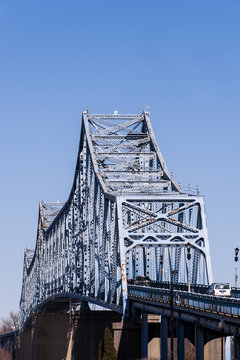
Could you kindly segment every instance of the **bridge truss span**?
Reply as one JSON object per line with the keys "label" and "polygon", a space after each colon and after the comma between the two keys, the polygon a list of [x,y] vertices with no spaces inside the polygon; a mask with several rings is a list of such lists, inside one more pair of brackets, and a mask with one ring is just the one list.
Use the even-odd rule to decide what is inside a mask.
{"label": "bridge truss span", "polygon": [[[74,181],[68,200],[65,204],[40,202],[38,228],[35,252],[25,251],[22,291],[20,304],[22,324],[40,306],[55,295],[83,299],[124,313],[127,299],[127,279],[134,279],[138,276],[146,276],[155,281],[170,281],[173,268],[178,271],[175,281],[186,282],[189,272],[192,283],[207,283],[212,280],[209,247],[203,201],[202,197],[183,193],[168,171],[155,139],[151,126],[148,112],[127,115],[113,114],[91,114],[83,112],[80,142]],[[190,248],[191,260],[186,259],[186,245]]]}

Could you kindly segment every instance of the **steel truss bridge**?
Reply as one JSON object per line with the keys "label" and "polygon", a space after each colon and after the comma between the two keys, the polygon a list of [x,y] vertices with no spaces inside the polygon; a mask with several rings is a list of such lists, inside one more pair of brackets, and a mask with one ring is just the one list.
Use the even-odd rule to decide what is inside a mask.
{"label": "steel truss bridge", "polygon": [[[207,284],[212,282],[212,274],[203,197],[189,192],[184,192],[169,173],[154,136],[150,121],[149,113],[146,109],[140,114],[91,114],[85,111],[82,115],[82,123],[79,148],[73,184],[67,203],[54,203],[40,202],[36,244],[35,251],[25,249],[22,291],[20,303],[21,317],[21,326],[39,308],[53,298],[73,298],[97,304],[125,314],[128,295],[127,279],[134,279],[138,276],[147,276],[154,281],[172,281],[172,270],[178,270],[174,282],[186,283],[189,275],[192,284]],[[187,245],[192,259],[187,260]]]}

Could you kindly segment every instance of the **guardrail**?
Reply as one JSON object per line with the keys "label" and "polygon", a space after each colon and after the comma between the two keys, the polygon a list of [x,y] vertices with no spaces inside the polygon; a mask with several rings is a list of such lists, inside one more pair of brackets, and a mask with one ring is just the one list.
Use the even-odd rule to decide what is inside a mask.
{"label": "guardrail", "polygon": [[[207,289],[208,291],[209,287],[208,285],[198,284],[191,284],[191,292],[203,294],[207,294]],[[157,288],[155,287],[159,288],[170,289],[171,283],[169,282],[159,282],[150,280],[150,287]],[[175,290],[186,291],[188,291],[188,285],[187,283],[183,283],[175,282],[173,285]],[[232,297],[236,298],[240,298],[240,288],[238,287],[233,287],[231,288],[232,292]]]}
{"label": "guardrail", "polygon": [[234,287],[231,288],[232,292],[232,297],[236,298],[240,298],[240,288]]}
{"label": "guardrail", "polygon": [[171,297],[173,297],[173,306],[181,306],[187,308],[192,308],[196,310],[200,310],[205,312],[214,313],[221,315],[236,317],[240,317],[240,300],[233,298],[227,298],[188,292],[185,291],[173,290],[172,294],[171,291],[163,288],[147,287],[145,286],[129,285],[128,290],[129,297],[134,297],[134,298],[147,300],[155,303],[170,304]]}
{"label": "guardrail", "polygon": [[[206,294],[206,293],[210,286],[201,284],[197,285],[192,284],[190,287],[192,292],[197,293]],[[172,282],[162,282],[154,281],[150,280],[150,287],[155,287],[159,288],[170,289],[171,283]],[[188,289],[188,285],[187,283],[183,283],[175,282],[173,283],[175,291],[176,290],[187,291]],[[240,296],[240,288],[239,290],[239,298]]]}

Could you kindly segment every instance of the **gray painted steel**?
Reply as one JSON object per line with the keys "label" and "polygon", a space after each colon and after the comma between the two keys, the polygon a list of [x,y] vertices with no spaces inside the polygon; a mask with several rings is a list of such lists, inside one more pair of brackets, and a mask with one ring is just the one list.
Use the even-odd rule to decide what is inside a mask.
{"label": "gray painted steel", "polygon": [[[55,295],[76,294],[100,304],[125,313],[127,297],[127,279],[135,279],[137,275],[147,276],[156,281],[171,281],[171,270],[177,270],[178,274],[175,282],[187,282],[189,271],[192,284],[207,284],[212,281],[212,274],[203,197],[183,192],[168,171],[153,134],[148,111],[144,111],[138,115],[102,114],[90,114],[84,110],[82,118],[82,125],[76,169],[73,184],[68,201],[64,204],[40,202],[38,228],[35,251],[26,250],[24,258],[23,283],[20,305],[21,313],[21,326],[42,302]],[[190,246],[191,260],[186,259],[186,244]]]}

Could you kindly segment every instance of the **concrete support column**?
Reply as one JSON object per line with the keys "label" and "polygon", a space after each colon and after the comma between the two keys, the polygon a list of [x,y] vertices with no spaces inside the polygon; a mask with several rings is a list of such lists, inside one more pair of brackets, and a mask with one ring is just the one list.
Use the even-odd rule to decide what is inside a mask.
{"label": "concrete support column", "polygon": [[240,337],[236,336],[234,338],[234,360],[240,359]]}
{"label": "concrete support column", "polygon": [[143,360],[147,360],[148,358],[148,313],[144,311],[142,312],[141,327],[141,359]]}
{"label": "concrete support column", "polygon": [[184,322],[179,320],[178,319],[177,326],[177,352],[178,360],[184,360]]}
{"label": "concrete support column", "polygon": [[168,360],[168,319],[167,317],[162,315],[161,318],[161,360]]}
{"label": "concrete support column", "polygon": [[195,359],[198,360],[204,360],[204,329],[201,327],[197,325],[195,325]]}

